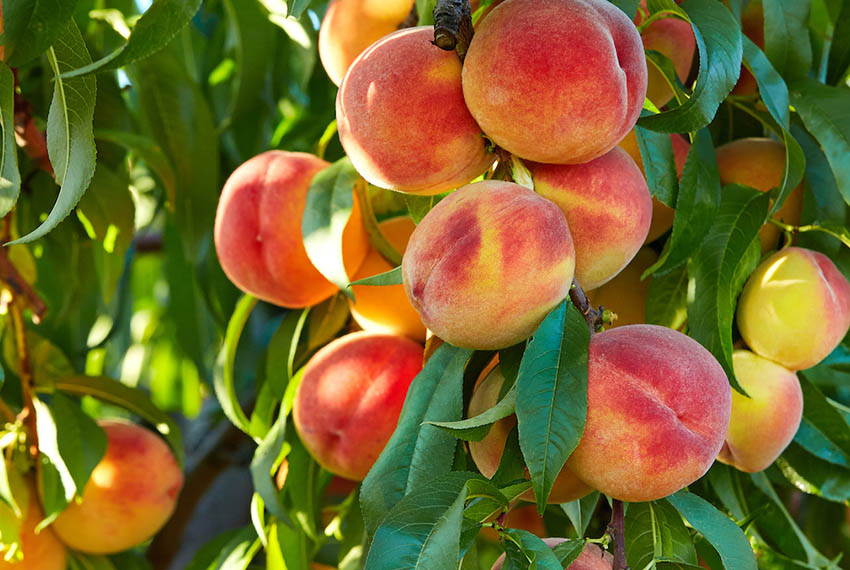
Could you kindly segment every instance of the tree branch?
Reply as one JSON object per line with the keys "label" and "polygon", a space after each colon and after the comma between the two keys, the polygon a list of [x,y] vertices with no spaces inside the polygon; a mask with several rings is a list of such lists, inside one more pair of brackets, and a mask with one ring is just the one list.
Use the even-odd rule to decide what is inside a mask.
{"label": "tree branch", "polygon": [[625,543],[624,505],[621,500],[612,499],[612,517],[608,527],[608,533],[612,536],[614,544],[614,555],[613,570],[630,570],[626,560]]}
{"label": "tree branch", "polygon": [[448,51],[455,50],[459,58],[463,62],[474,33],[469,0],[439,0],[434,10],[434,44],[444,50]]}
{"label": "tree branch", "polygon": [[573,280],[569,295],[572,302],[579,310],[583,315],[592,334],[600,331],[604,323],[602,310],[596,309],[592,306],[585,293],[576,280]]}

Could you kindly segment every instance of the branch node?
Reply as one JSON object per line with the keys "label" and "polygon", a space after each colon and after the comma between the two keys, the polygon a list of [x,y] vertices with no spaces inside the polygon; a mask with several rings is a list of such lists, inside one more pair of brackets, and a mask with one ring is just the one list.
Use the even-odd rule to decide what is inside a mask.
{"label": "branch node", "polygon": [[434,10],[434,44],[441,49],[448,51],[455,50],[459,58],[463,62],[474,33],[469,0],[439,0]]}

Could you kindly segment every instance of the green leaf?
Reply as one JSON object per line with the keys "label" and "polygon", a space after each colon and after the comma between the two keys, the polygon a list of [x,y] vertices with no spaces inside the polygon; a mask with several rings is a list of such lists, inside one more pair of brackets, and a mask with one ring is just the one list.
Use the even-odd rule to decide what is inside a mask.
{"label": "green leaf", "polygon": [[364,480],[361,491],[361,507],[368,534],[373,534],[384,517],[406,494],[450,470],[456,442],[454,437],[425,421],[455,421],[462,417],[462,386],[463,370],[473,351],[443,344],[437,350],[411,384],[396,429],[376,462]]}
{"label": "green leaf", "polygon": [[516,411],[521,449],[530,473],[539,512],[543,513],[554,482],[569,456],[578,444],[584,429],[587,409],[587,368],[590,333],[583,317],[571,303],[564,301],[545,318],[535,333],[526,350],[521,364],[517,381]]}
{"label": "green leaf", "polygon": [[[6,460],[0,462],[0,500],[2,500],[0,507],[0,541],[8,543],[7,537],[5,535],[3,525],[6,521],[6,516],[2,509],[4,505],[11,509],[13,515],[17,518],[22,518],[23,513],[15,497],[12,487],[12,478],[19,476],[14,470],[10,473],[9,469],[10,465]],[[6,458],[7,451],[10,447],[17,444],[17,435],[13,432],[9,432],[3,431],[0,440],[0,452]]]}
{"label": "green leaf", "polygon": [[354,185],[363,181],[348,158],[344,157],[315,175],[308,191],[302,224],[302,234],[307,254],[314,266],[332,283],[336,285],[349,296],[353,298],[348,285],[349,279],[345,269],[342,252],[342,238],[344,229],[350,217],[354,202],[353,191]]}
{"label": "green leaf", "polygon": [[801,446],[793,441],[783,452],[781,456],[776,460],[776,464],[786,478],[797,488],[807,493],[817,495],[831,501],[844,504],[850,499],[850,469],[839,467],[809,453]]}
{"label": "green leaf", "polygon": [[615,5],[619,8],[627,15],[630,20],[634,19],[637,13],[638,8],[640,4],[640,0],[610,0],[611,3]]}
{"label": "green leaf", "polygon": [[829,55],[827,77],[827,83],[837,85],[850,71],[850,4],[843,2],[841,10],[835,22],[835,26],[832,38],[832,45]]}
{"label": "green leaf", "polygon": [[721,191],[714,148],[708,130],[702,130],[697,133],[688,153],[679,187],[672,233],[658,261],[644,273],[644,277],[655,272],[666,273],[687,260],[701,245],[713,223],[721,198]]}
{"label": "green leaf", "polygon": [[14,206],[20,193],[21,179],[18,167],[17,150],[14,129],[14,77],[10,69],[4,64],[0,62],[0,128],[2,132],[2,141],[0,145],[0,216],[5,216]]}
{"label": "green leaf", "polygon": [[638,125],[656,131],[672,133],[697,131],[710,123],[722,102],[736,84],[739,75],[742,58],[742,46],[740,26],[728,8],[713,0],[687,0],[679,7],[671,0],[649,0],[648,5],[653,13],[661,9],[688,19],[693,27],[699,54],[700,68],[692,96],[680,106],[656,115],[640,118]]}
{"label": "green leaf", "polygon": [[96,152],[93,133],[93,123],[96,93],[96,81],[93,77],[69,79],[59,77],[63,71],[91,61],[81,34],[75,23],[71,21],[53,46],[48,49],[47,58],[54,75],[53,98],[49,110],[46,130],[48,154],[60,189],[58,197],[49,215],[39,227],[11,243],[27,243],[42,237],[58,225],[74,208],[88,187],[95,170],[96,162]]}
{"label": "green leaf", "polygon": [[598,504],[600,495],[599,491],[594,491],[579,499],[559,505],[567,516],[576,532],[577,536],[584,536]]}
{"label": "green leaf", "polygon": [[182,468],[184,460],[184,452],[179,428],[172,418],[153,404],[147,394],[139,389],[127,386],[111,378],[99,376],[86,376],[79,375],[63,377],[56,379],[53,388],[58,391],[79,396],[90,396],[107,403],[121,407],[149,422],[168,442],[179,464]]}
{"label": "green leaf", "polygon": [[256,538],[256,534],[251,526],[247,526],[237,529],[229,530],[221,534],[201,547],[184,570],[218,570],[222,568],[221,563],[221,557],[244,545],[250,545],[251,541]]}
{"label": "green leaf", "polygon": [[513,414],[516,401],[516,384],[514,384],[505,396],[496,405],[476,416],[455,422],[430,422],[431,424],[447,431],[457,438],[467,441],[479,441],[485,437],[494,423]]}
{"label": "green leaf", "polygon": [[434,17],[433,13],[437,4],[437,0],[415,0],[415,6],[418,17],[418,25],[423,26],[434,25]]}
{"label": "green leaf", "polygon": [[801,371],[797,373],[803,393],[803,418],[806,423],[839,449],[845,455],[850,456],[850,425],[841,414],[809,379],[806,372]]}
{"label": "green leaf", "polygon": [[683,490],[668,497],[669,501],[696,530],[700,532],[719,554],[726,570],[757,570],[756,559],[745,534],[734,522],[708,502],[696,495]]}
{"label": "green leaf", "polygon": [[763,192],[740,186],[730,185],[724,188],[720,211],[701,248],[689,265],[688,272],[694,283],[694,293],[688,306],[688,320],[690,335],[708,349],[722,365],[733,387],[738,391],[742,390],[736,379],[732,364],[733,339],[732,328],[737,298],[747,278],[759,262],[760,250],[758,232],[766,217],[769,205],[769,196]]}
{"label": "green leaf", "polygon": [[650,278],[648,294],[645,303],[645,315],[646,323],[658,325],[678,330],[687,321],[688,274],[686,265],[683,265],[663,275],[655,274]]}
{"label": "green leaf", "polygon": [[567,568],[572,562],[576,560],[583,550],[586,544],[584,540],[576,540],[568,539],[568,540],[557,545],[552,548],[553,552],[557,557],[563,568]]}
{"label": "green leaf", "polygon": [[401,265],[386,272],[352,282],[350,285],[386,286],[391,285],[397,285],[402,284],[402,276]]}
{"label": "green leaf", "polygon": [[425,482],[402,499],[389,511],[375,534],[366,562],[365,570],[402,570],[413,569],[424,570],[457,568],[459,561],[459,543],[464,503],[467,496],[467,481],[478,476],[470,473],[452,472]]}
{"label": "green leaf", "polygon": [[201,0],[155,0],[138,20],[126,42],[109,54],[94,62],[73,69],[63,74],[66,79],[96,72],[119,68],[150,56],[162,49],[188,24],[201,5]]}
{"label": "green leaf", "polygon": [[268,531],[268,546],[266,551],[267,559],[267,565],[266,570],[281,570],[307,568],[310,555],[306,538],[304,534],[279,522],[275,522]]}
{"label": "green leaf", "polygon": [[214,376],[214,387],[217,398],[227,418],[238,428],[250,436],[251,434],[250,423],[239,401],[235,383],[234,365],[238,344],[243,330],[253,309],[257,303],[257,299],[246,294],[237,304],[227,328],[223,347],[216,362],[216,372]]}
{"label": "green leaf", "polygon": [[675,206],[679,186],[672,143],[670,135],[656,132],[636,126],[634,130],[640,151],[648,186],[651,194],[663,203],[671,207]]}
{"label": "green leaf", "polygon": [[404,194],[404,198],[407,205],[409,214],[417,225],[418,225],[427,213],[443,198],[449,194],[447,192],[442,194],[427,196],[421,196],[409,194]]}
{"label": "green leaf", "polygon": [[4,27],[2,36],[5,48],[4,62],[11,67],[19,67],[40,56],[59,39],[66,30],[73,15],[77,0],[21,0],[13,2],[6,0],[3,4],[3,13]]}
{"label": "green leaf", "polygon": [[648,567],[651,562],[665,560],[682,562],[697,565],[697,556],[690,534],[680,515],[667,500],[662,499],[656,501],[630,504],[625,517],[625,536],[627,560],[630,567],[640,569]]}
{"label": "green leaf", "polygon": [[811,0],[763,0],[765,52],[773,66],[784,78],[793,79],[807,76],[812,64],[812,52],[808,27]]}
{"label": "green leaf", "polygon": [[274,475],[273,469],[278,465],[278,461],[283,449],[286,424],[286,413],[282,410],[277,420],[256,449],[250,465],[250,471],[254,488],[261,498],[265,506],[271,513],[291,526],[291,523],[280,498],[278,490],[273,479]]}
{"label": "green leaf", "polygon": [[166,191],[169,203],[174,203],[176,199],[176,181],[174,169],[160,146],[147,136],[121,131],[106,129],[96,129],[94,133],[96,140],[106,141],[119,145],[132,152],[142,159],[158,178]]}
{"label": "green leaf", "polygon": [[286,0],[287,10],[287,14],[293,18],[297,19],[301,18],[304,11],[309,7],[313,0]]}
{"label": "green leaf", "polygon": [[527,531],[520,529],[508,529],[505,534],[513,539],[513,542],[518,545],[521,552],[527,560],[533,563],[535,568],[541,570],[564,570],[558,556],[553,551],[542,539]]}
{"label": "green leaf", "polygon": [[510,502],[498,488],[491,481],[483,479],[472,479],[467,482],[467,498],[471,502],[464,511],[464,518],[477,522],[484,522],[494,516],[503,512],[510,510]]}

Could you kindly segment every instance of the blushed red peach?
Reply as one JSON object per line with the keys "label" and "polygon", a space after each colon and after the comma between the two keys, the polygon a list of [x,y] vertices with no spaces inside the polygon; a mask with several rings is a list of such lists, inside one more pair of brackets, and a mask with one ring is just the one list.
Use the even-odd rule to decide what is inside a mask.
{"label": "blushed red peach", "polygon": [[319,350],[306,365],[293,405],[293,420],[299,435],[306,448],[322,467],[347,479],[361,481],[374,464],[396,427],[409,385],[422,368],[422,346],[404,337],[363,332],[357,332],[339,338]]}
{"label": "blushed red peach", "polygon": [[559,165],[532,163],[527,164],[533,176],[535,192],[558,205],[566,216],[576,251],[575,278],[585,290],[591,290],[609,281],[629,263],[646,239],[652,216],[652,202],[646,182],[639,169],[625,150],[617,147],[600,157],[583,164]]}
{"label": "blushed red peach", "polygon": [[425,216],[412,235],[402,262],[403,287],[426,327],[447,342],[457,346],[480,349],[496,349],[510,346],[530,336],[546,315],[568,294],[575,268],[575,252],[565,216],[555,204],[519,185],[501,181],[484,181],[465,186],[442,200]]}
{"label": "blushed red peach", "polygon": [[[696,42],[692,27],[689,22],[673,17],[667,17],[652,22],[641,33],[641,37],[645,50],[655,50],[670,59],[673,64],[676,74],[680,81],[684,83],[689,75],[696,47]],[[648,78],[647,89],[647,98],[660,108],[672,99],[673,92],[664,77],[654,64],[647,61]],[[644,21],[643,13],[640,9],[635,19],[636,24],[640,25]],[[641,8],[646,11],[646,0],[641,0]]]}
{"label": "blushed red peach", "polygon": [[373,43],[396,30],[409,14],[414,4],[414,0],[331,0],[319,30],[318,51],[321,62],[332,82],[339,87],[346,72],[354,60]]}
{"label": "blushed red peach", "polygon": [[606,0],[510,0],[499,5],[481,22],[471,43],[463,67],[463,94],[470,111],[483,130],[497,145],[525,159],[546,163],[571,164],[587,162],[611,150],[633,127],[639,116],[646,94],[647,70],[643,46],[636,28],[623,12]]}
{"label": "blushed red peach", "polygon": [[724,445],[717,459],[744,472],[759,472],[770,466],[794,438],[801,421],[803,406],[803,394],[796,374],[773,362],[746,350],[736,350],[733,354],[733,362],[736,378],[749,397],[732,390],[732,410],[729,428]]}
{"label": "blushed red peach", "polygon": [[655,325],[630,325],[599,333],[592,337],[589,350],[587,419],[583,436],[566,464],[583,480],[610,497],[631,502],[651,501],[667,496],[694,482],[708,470],[723,445],[729,423],[731,400],[729,384],[723,369],[714,357],[696,341],[677,331]]}
{"label": "blushed red peach", "polygon": [[[349,307],[356,322],[366,331],[402,335],[420,342],[425,342],[426,330],[417,312],[410,303],[402,284],[387,286],[376,286],[356,285],[351,287],[356,301],[349,300]],[[402,254],[416,226],[410,217],[404,216],[386,220],[380,223],[381,231],[393,247]],[[363,264],[352,280],[362,279],[388,271],[393,268],[376,249],[372,248]]]}
{"label": "blushed red peach", "polygon": [[[674,210],[654,197],[652,201],[652,219],[646,242],[647,243],[654,241],[666,232],[673,225]],[[677,174],[681,179],[690,145],[686,139],[677,134],[670,134]],[[632,158],[645,176],[645,171],[636,136],[632,129],[619,144]]]}
{"label": "blushed red peach", "polygon": [[641,280],[642,273],[658,260],[658,255],[651,249],[643,246],[625,269],[609,282],[594,290],[587,292],[587,297],[594,306],[602,306],[613,311],[617,315],[617,319],[610,325],[606,325],[608,329],[626,325],[646,323],[646,300],[648,296],[650,279]]}
{"label": "blushed red peach", "polygon": [[[785,146],[777,141],[765,138],[747,138],[733,141],[717,148],[716,153],[720,180],[723,185],[732,183],[748,186],[764,192],[782,185],[785,163]],[[798,225],[802,210],[804,185],[802,181],[787,197],[782,207],[773,216],[787,224]],[[779,241],[780,229],[769,222],[758,232],[763,252],[774,249]]]}
{"label": "blushed red peach", "polygon": [[104,554],[120,552],[146,541],[162,528],[173,512],[183,481],[183,474],[167,444],[159,437],[146,428],[121,420],[100,420],[99,425],[105,430],[108,442],[105,455],[94,469],[78,503],[72,502],[55,520],[52,527],[59,538],[72,549],[87,553]]}
{"label": "blushed red peach", "polygon": [[[609,553],[593,543],[587,543],[578,557],[568,566],[566,570],[612,570],[613,566],[613,556]],[[544,538],[543,540],[551,549],[567,540],[568,539],[560,538]],[[505,558],[503,553],[496,561],[491,570],[501,570],[503,566]]]}
{"label": "blushed red peach", "polygon": [[822,360],[838,345],[850,327],[850,284],[829,258],[819,252],[797,247],[788,247],[777,252],[761,263],[749,278],[740,297],[737,310],[737,323],[743,339],[755,353],[792,370],[809,368]]}
{"label": "blushed red peach", "polygon": [[[277,151],[268,151],[252,158],[235,170],[227,180],[219,200],[214,231],[216,249],[221,266],[228,278],[240,289],[261,299],[284,307],[299,308],[316,305],[339,290],[317,270],[308,257],[303,243],[301,223],[306,205],[307,192],[315,175],[330,164],[315,156],[304,153]],[[368,236],[362,222],[359,206],[355,196],[352,212],[343,233],[343,256],[348,274],[353,275],[363,261],[370,247]]]}
{"label": "blushed red peach", "polygon": [[[488,433],[482,440],[469,442],[470,455],[481,473],[488,478],[492,478],[498,468],[509,434],[518,423],[514,414],[493,424]],[[467,416],[473,417],[482,413],[494,406],[498,401],[500,392],[505,380],[500,367],[496,366],[488,373],[479,378],[469,404]],[[581,498],[593,490],[590,486],[577,477],[569,468],[564,467],[556,478],[548,500],[550,504],[564,503]],[[535,501],[533,491],[530,490],[519,497],[524,500]]]}
{"label": "blushed red peach", "polygon": [[[20,519],[19,538],[20,558],[5,559],[6,553],[0,551],[0,570],[66,570],[67,554],[65,546],[59,541],[50,527],[43,529],[36,534],[35,528],[44,518],[35,487],[32,483],[22,481],[17,473],[11,474],[10,479],[13,495],[24,517]],[[7,520],[16,516],[12,509],[3,503],[0,507],[0,516]],[[4,542],[10,542],[6,536]]]}
{"label": "blushed red peach", "polygon": [[380,187],[414,194],[436,194],[461,186],[485,172],[496,157],[487,151],[481,131],[464,103],[461,82],[461,63],[454,52],[445,51],[433,45],[433,27],[418,27],[395,32],[378,41],[361,54],[351,66],[340,87],[336,102],[336,113],[341,143],[356,169],[369,182]]}

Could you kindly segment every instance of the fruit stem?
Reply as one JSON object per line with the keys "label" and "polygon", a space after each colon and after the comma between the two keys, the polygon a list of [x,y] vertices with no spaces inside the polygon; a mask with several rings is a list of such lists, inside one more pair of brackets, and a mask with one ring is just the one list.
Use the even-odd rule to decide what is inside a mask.
{"label": "fruit stem", "polygon": [[612,536],[614,544],[614,555],[613,570],[630,570],[626,560],[625,545],[624,505],[621,500],[612,499],[612,516],[608,528],[608,533]]}
{"label": "fruit stem", "polygon": [[455,50],[459,58],[463,62],[474,33],[469,0],[438,0],[433,13],[435,22],[434,27],[434,44],[446,51]]}
{"label": "fruit stem", "polygon": [[604,318],[604,310],[594,308],[587,297],[586,294],[576,280],[573,280],[569,295],[572,302],[579,310],[584,317],[592,335],[593,334],[600,331],[605,323]]}

